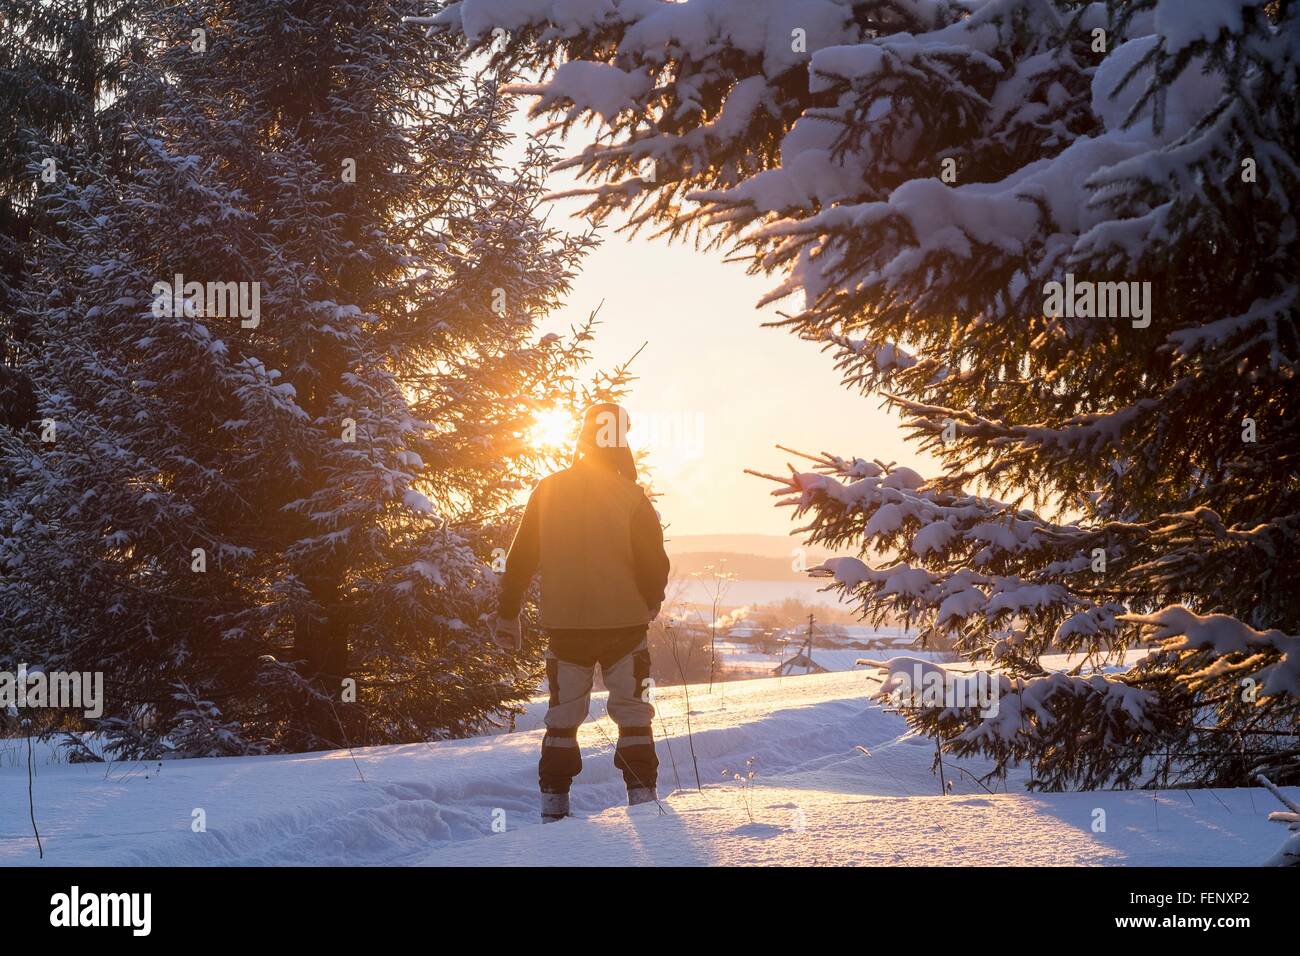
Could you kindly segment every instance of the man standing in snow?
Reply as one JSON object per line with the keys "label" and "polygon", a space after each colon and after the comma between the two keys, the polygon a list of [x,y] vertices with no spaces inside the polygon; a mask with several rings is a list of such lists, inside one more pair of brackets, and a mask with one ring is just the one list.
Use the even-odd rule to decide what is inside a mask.
{"label": "man standing in snow", "polygon": [[657,513],[636,482],[636,468],[626,437],[629,424],[627,414],[618,404],[602,403],[587,408],[571,467],[543,479],[531,495],[506,561],[495,630],[498,642],[513,649],[520,646],[519,608],[533,574],[541,572],[540,621],[549,641],[546,659],[550,696],[539,773],[544,823],[568,816],[570,783],[582,768],[576,730],[588,714],[595,665],[599,663],[608,693],[608,713],[620,729],[614,765],[623,772],[630,806],[656,800],[657,761],[652,734],[653,707],[649,702],[648,624],[657,616],[664,598],[669,566]]}

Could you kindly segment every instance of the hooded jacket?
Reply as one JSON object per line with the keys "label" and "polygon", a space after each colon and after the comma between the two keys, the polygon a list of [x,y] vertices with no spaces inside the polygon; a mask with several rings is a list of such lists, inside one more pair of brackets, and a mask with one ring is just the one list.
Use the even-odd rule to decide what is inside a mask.
{"label": "hooded jacket", "polygon": [[597,456],[589,456],[541,481],[532,494],[507,557],[499,604],[500,617],[516,618],[524,594],[534,574],[541,572],[540,624],[545,629],[582,630],[643,627],[651,620],[650,609],[663,602],[669,569],[658,515],[638,485]]}

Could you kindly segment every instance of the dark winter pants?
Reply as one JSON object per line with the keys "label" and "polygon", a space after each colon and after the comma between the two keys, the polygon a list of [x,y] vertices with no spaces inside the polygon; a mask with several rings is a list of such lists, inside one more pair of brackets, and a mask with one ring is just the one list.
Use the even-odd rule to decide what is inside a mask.
{"label": "dark winter pants", "polygon": [[608,693],[608,714],[619,728],[614,763],[622,772],[627,789],[656,787],[658,761],[652,735],[653,706],[649,703],[650,660],[645,626],[612,630],[550,631],[546,660],[550,697],[538,779],[543,793],[568,793],[573,778],[581,771],[582,761],[576,737],[578,728],[588,715],[595,666],[599,664]]}

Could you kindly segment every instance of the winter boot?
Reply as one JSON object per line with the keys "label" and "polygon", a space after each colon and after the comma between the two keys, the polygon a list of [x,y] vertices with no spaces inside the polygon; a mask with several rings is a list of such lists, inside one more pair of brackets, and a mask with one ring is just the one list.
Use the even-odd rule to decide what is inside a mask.
{"label": "winter boot", "polygon": [[542,819],[543,824],[559,821],[570,814],[569,793],[553,793],[543,792],[541,795]]}
{"label": "winter boot", "polygon": [[656,789],[652,787],[632,787],[628,789],[628,806],[634,806],[646,803],[657,802],[657,796]]}

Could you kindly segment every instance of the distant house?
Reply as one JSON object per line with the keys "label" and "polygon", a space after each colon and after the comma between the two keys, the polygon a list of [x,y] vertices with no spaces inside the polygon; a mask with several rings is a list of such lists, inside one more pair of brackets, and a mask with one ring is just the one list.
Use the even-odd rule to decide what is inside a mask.
{"label": "distant house", "polygon": [[875,639],[875,645],[887,648],[909,648],[915,645],[915,635],[891,636],[886,636],[882,635]]}
{"label": "distant house", "polygon": [[[817,645],[809,654],[804,647],[769,672],[778,676],[851,671],[860,669],[857,662],[865,655],[893,656],[889,651],[865,651],[861,649],[836,647],[828,649]],[[809,657],[813,666],[808,666]]]}
{"label": "distant house", "polygon": [[777,676],[803,675],[815,673],[828,673],[827,669],[812,659],[804,648],[795,654],[795,655],[779,664],[772,672]]}
{"label": "distant house", "polygon": [[850,671],[855,669],[864,651],[878,655],[893,656],[903,650],[913,654],[917,631],[895,626],[874,626],[866,624],[815,624],[810,620],[808,624],[784,628],[773,636],[784,642],[794,652],[771,670],[775,676]]}

